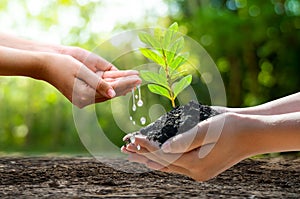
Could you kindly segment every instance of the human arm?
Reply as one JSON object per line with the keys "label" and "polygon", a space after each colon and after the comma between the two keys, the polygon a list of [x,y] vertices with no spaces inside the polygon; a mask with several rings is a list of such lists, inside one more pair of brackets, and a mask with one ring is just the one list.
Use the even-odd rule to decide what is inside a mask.
{"label": "human arm", "polygon": [[43,52],[59,54],[65,55],[69,55],[76,59],[85,65],[94,72],[106,70],[105,71],[111,70],[109,71],[115,71],[118,69],[110,63],[101,57],[84,49],[78,47],[61,45],[31,40],[29,40],[9,34],[3,33],[0,32],[0,46],[23,50],[38,52]]}
{"label": "human arm", "polygon": [[244,108],[237,108],[217,107],[212,107],[221,112],[233,112],[243,114],[263,115],[267,115],[282,114],[300,111],[300,92],[297,93],[293,94],[292,94],[288,96],[272,101],[256,106]]}
{"label": "human arm", "polygon": [[130,91],[134,87],[141,83],[140,79],[137,71],[116,71],[106,70],[94,72],[92,71],[86,66],[76,59],[68,55],[44,52],[36,52],[11,48],[0,46],[0,75],[12,76],[14,75],[31,77],[39,80],[43,80],[48,82],[54,86],[66,97],[77,106],[81,108],[90,104],[107,100],[115,96],[113,96],[108,92],[111,88],[116,91],[116,96],[123,95]]}
{"label": "human arm", "polygon": [[[129,154],[128,160],[144,164],[152,169],[183,174],[191,177],[199,181],[205,181],[219,174],[244,159],[251,156],[265,153],[289,151],[300,151],[300,112],[296,112],[276,115],[250,115],[228,112],[208,119],[200,123],[195,127],[187,132],[176,136],[172,138],[163,145],[161,150],[158,145],[149,141],[144,137],[136,137],[134,144],[130,144],[125,147],[122,147],[122,151]],[[214,127],[219,125],[224,122],[221,132],[213,131]],[[137,150],[137,145],[141,146],[141,150]]]}

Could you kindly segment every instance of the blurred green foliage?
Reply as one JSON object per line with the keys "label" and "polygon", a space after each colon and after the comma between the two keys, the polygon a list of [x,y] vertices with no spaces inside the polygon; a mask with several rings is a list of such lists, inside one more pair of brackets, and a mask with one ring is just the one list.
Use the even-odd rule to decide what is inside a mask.
{"label": "blurred green foliage", "polygon": [[217,64],[225,82],[228,98],[228,106],[249,106],[256,105],[295,92],[299,91],[300,80],[299,76],[300,70],[299,64],[300,60],[299,54],[300,50],[300,0],[294,0],[214,0],[210,1],[202,0],[189,0],[185,1],[170,2],[178,11],[172,15],[171,20],[179,21],[179,24],[183,25],[188,35],[201,43],[213,58]]}
{"label": "blurred green foliage", "polygon": [[[101,1],[67,0],[53,1],[28,1],[2,0],[0,4],[0,23],[31,39],[44,40],[47,35],[52,34],[55,41],[67,45],[79,46],[91,51],[109,36],[125,30],[141,27],[160,25],[166,27],[176,20],[180,26],[179,30],[203,45],[215,61],[222,76],[226,87],[228,106],[252,106],[299,91],[300,83],[300,55],[300,0],[186,0],[164,1],[168,7],[168,15],[163,17],[157,17],[155,22],[148,20],[147,15],[139,21],[132,21],[125,24],[115,24],[111,33],[99,34],[97,27],[102,25],[97,14],[100,11],[111,12],[103,8]],[[49,152],[59,152],[86,153],[77,133],[72,114],[72,105],[53,87],[43,82],[21,77],[0,77],[0,152],[10,152],[14,151],[32,153]],[[114,119],[109,101],[95,106],[99,122],[103,130],[118,147],[122,144],[121,139],[125,132],[119,128]],[[171,107],[168,101],[148,92],[142,87],[143,98],[145,105],[139,116],[155,103],[163,104],[168,111]],[[140,54],[133,58],[125,56],[112,62],[121,69],[128,69],[147,62]],[[94,52],[111,61],[119,47],[111,44],[105,44],[101,50]],[[193,88],[202,98],[203,102],[209,104],[204,84]],[[162,113],[162,107],[157,107],[149,110],[153,116],[147,116],[148,122]],[[39,2],[43,2],[40,10],[36,11],[31,5]],[[130,122],[128,117],[128,129],[137,130]],[[124,15],[131,14],[124,10]],[[90,129],[85,129],[88,134]]]}

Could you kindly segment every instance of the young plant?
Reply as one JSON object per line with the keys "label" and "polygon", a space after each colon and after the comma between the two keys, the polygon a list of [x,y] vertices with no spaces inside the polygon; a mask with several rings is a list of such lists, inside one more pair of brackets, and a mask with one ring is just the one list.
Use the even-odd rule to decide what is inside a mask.
{"label": "young plant", "polygon": [[145,81],[149,82],[148,89],[152,92],[166,97],[170,99],[173,107],[175,107],[175,100],[179,93],[183,91],[186,87],[190,85],[192,80],[192,75],[184,75],[184,72],[180,71],[178,67],[182,66],[187,60],[190,54],[181,52],[184,46],[184,40],[183,36],[178,36],[178,25],[175,21],[167,30],[157,29],[155,30],[153,35],[145,32],[140,33],[139,36],[140,40],[147,45],[147,48],[140,48],[140,52],[147,58],[158,64],[160,67],[159,72],[157,73],[149,71],[141,71],[140,74]]}

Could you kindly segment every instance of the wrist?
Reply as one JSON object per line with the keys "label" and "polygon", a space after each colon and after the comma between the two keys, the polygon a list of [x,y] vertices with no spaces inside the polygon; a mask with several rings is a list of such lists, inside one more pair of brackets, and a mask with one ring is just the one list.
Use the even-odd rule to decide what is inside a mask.
{"label": "wrist", "polygon": [[260,154],[279,152],[290,151],[296,151],[300,150],[300,136],[299,129],[300,112],[296,113],[292,113],[276,115],[242,115],[242,120],[238,123],[243,127],[240,129],[242,137],[242,140],[244,140],[245,146],[244,148],[248,155],[249,156]]}
{"label": "wrist", "polygon": [[31,54],[33,54],[35,61],[35,63],[31,69],[26,76],[39,80],[44,80],[42,81],[50,82],[51,80],[50,76],[51,72],[51,70],[53,71],[51,64],[54,62],[56,54],[52,53],[44,52],[35,52]]}
{"label": "wrist", "polygon": [[271,129],[268,129],[269,122],[266,116],[254,115],[239,113],[232,113],[231,111],[231,116],[232,114],[234,119],[233,123],[233,130],[236,135],[236,141],[235,143],[238,148],[238,150],[243,158],[251,157],[251,156],[264,153],[268,153],[268,149],[266,147],[266,142],[268,139],[268,131]]}

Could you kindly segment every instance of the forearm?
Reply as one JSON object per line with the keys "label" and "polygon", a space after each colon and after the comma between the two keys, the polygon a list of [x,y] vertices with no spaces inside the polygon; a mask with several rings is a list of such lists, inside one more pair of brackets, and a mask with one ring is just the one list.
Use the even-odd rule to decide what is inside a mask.
{"label": "forearm", "polygon": [[35,52],[16,49],[0,46],[0,75],[7,76],[26,76],[31,77],[37,79],[41,79],[43,72],[43,68],[42,59],[43,53],[39,53]]}
{"label": "forearm", "polygon": [[245,143],[246,151],[249,151],[251,155],[276,152],[293,151],[300,151],[300,112],[291,113],[276,115],[269,116],[249,115],[243,115],[243,121],[242,123],[244,131],[241,134]]}
{"label": "forearm", "polygon": [[227,111],[232,112],[243,114],[263,115],[267,115],[282,114],[296,112],[300,111],[300,92],[293,94],[273,101],[260,105],[252,107],[246,108],[227,108]]}
{"label": "forearm", "polygon": [[60,53],[62,47],[60,45],[48,44],[46,43],[29,40],[28,40],[14,36],[3,33],[0,32],[0,46],[8,47],[17,49],[34,51],[45,52],[56,53]]}

